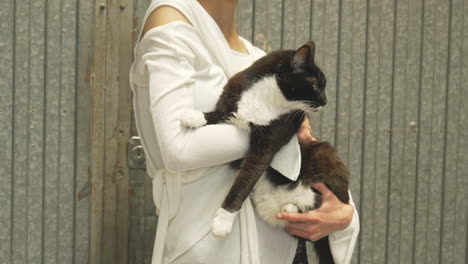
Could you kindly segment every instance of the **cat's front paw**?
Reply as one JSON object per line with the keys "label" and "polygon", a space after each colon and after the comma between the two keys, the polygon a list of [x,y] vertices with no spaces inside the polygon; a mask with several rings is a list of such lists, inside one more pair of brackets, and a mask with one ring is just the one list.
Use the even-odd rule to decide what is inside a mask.
{"label": "cat's front paw", "polygon": [[185,110],[180,116],[181,125],[186,127],[193,128],[197,128],[206,125],[207,121],[203,113],[199,111],[191,109],[187,110]]}
{"label": "cat's front paw", "polygon": [[232,227],[235,217],[236,216],[238,212],[232,212],[232,213],[222,208],[219,208],[214,219],[213,218],[212,227],[212,232],[214,236],[219,237],[223,237],[230,233],[232,231]]}
{"label": "cat's front paw", "polygon": [[285,205],[281,208],[281,212],[294,213],[298,213],[300,211],[297,205],[296,205],[292,203],[289,203]]}

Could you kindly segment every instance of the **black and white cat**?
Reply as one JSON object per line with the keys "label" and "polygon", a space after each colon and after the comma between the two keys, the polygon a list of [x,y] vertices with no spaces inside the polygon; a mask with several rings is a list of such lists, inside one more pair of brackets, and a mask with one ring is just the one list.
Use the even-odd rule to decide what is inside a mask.
{"label": "black and white cat", "polygon": [[[199,127],[206,124],[231,123],[250,132],[250,149],[243,159],[233,163],[238,169],[238,176],[212,222],[212,233],[216,236],[224,236],[231,232],[233,222],[244,201],[251,192],[257,212],[264,221],[273,226],[284,227],[287,222],[276,219],[277,212],[304,212],[319,207],[321,200],[320,195],[311,189],[310,183],[323,182],[345,203],[349,202],[348,189],[349,173],[337,155],[333,147],[326,142],[301,144],[302,161],[300,175],[296,182],[291,181],[269,166],[275,154],[293,137],[300,127],[307,112],[317,111],[327,103],[325,92],[326,80],[324,74],[314,63],[315,45],[312,40],[297,50],[282,50],[273,52],[258,60],[251,66],[232,77],[225,86],[213,112],[203,113],[193,110],[185,112],[181,119],[181,124],[188,127]],[[327,238],[315,242],[321,263],[333,263]],[[306,260],[304,239],[299,239],[299,247],[302,254],[296,254],[295,263]]]}
{"label": "black and white cat", "polygon": [[[237,178],[217,214],[212,225],[212,233],[217,236],[223,236],[230,233],[235,216],[261,176],[268,168],[275,154],[294,136],[304,119],[305,112],[317,111],[327,103],[325,92],[326,80],[324,74],[314,62],[315,50],[315,43],[310,41],[297,50],[281,50],[273,52],[256,61],[253,65],[233,76],[226,84],[213,112],[203,113],[195,111],[187,111],[181,118],[182,125],[189,127],[199,127],[207,124],[230,123],[250,131],[250,149],[239,166]],[[311,191],[311,196],[305,199],[309,202],[316,201]]]}

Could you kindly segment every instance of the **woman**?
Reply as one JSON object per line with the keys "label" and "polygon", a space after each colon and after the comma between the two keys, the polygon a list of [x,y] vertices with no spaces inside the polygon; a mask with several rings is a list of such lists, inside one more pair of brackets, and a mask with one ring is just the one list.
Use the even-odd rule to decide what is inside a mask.
{"label": "woman", "polygon": [[[206,112],[212,110],[228,78],[251,64],[265,53],[238,36],[234,23],[234,16],[237,0],[153,0],[143,21],[144,26],[135,50],[135,61],[130,72],[130,81],[133,92],[136,123],[147,158],[147,170],[153,181],[153,195],[159,217],[152,263],[292,263],[298,242],[286,232],[269,227],[256,217],[250,199],[245,202],[234,224],[231,234],[223,238],[215,238],[210,232],[211,221],[234,180],[235,173],[227,163],[242,157],[247,152],[249,136],[247,132],[228,124],[210,125],[195,129],[188,129],[181,126],[177,116],[186,109],[195,109]],[[351,257],[359,227],[357,214],[351,205],[342,204],[322,183],[313,187],[322,192],[324,200],[320,209],[303,214],[279,214],[278,217],[289,220],[288,233],[315,240],[330,234],[330,244],[336,263],[348,263]],[[277,154],[272,166],[287,174],[291,171],[290,166],[300,163],[298,141],[314,140],[307,119],[296,137]]]}

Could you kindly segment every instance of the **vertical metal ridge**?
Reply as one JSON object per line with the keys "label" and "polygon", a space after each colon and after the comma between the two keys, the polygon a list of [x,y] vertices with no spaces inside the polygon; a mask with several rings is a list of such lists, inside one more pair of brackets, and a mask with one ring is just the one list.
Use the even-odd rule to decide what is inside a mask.
{"label": "vertical metal ridge", "polygon": [[45,12],[44,17],[44,41],[45,39],[44,48],[44,68],[43,73],[44,77],[43,82],[44,87],[43,106],[44,104],[43,113],[43,142],[42,167],[42,214],[41,218],[42,220],[41,227],[43,232],[41,238],[41,263],[45,263],[45,221],[46,189],[46,149],[47,139],[46,135],[47,129],[46,130],[47,118],[47,82],[48,50],[47,48],[48,36],[49,32],[47,26],[49,12],[48,11],[48,7],[49,3],[48,0],[44,0],[44,8]]}
{"label": "vertical metal ridge", "polygon": [[[73,200],[72,207],[73,205],[72,214],[72,235],[73,233],[72,242],[72,264],[75,264],[76,260],[76,219],[77,201],[78,197],[77,192],[77,171],[78,163],[77,159],[78,155],[78,130],[77,132],[78,124],[78,113],[77,109],[78,105],[78,86],[79,66],[79,62],[78,58],[79,54],[79,45],[75,45],[75,50],[74,77],[74,115],[73,113],[74,120],[73,125],[74,123],[73,138],[74,138],[73,145],[73,181],[72,194]],[[76,1],[75,4],[76,13],[75,16],[75,43],[78,43],[79,37],[79,18],[80,12],[79,5],[80,1]]]}
{"label": "vertical metal ridge", "polygon": [[14,185],[15,179],[14,174],[15,176],[15,132],[15,105],[16,101],[15,94],[16,73],[16,66],[15,68],[16,60],[16,18],[15,16],[17,11],[16,0],[11,0],[13,7],[12,23],[13,28],[12,45],[12,98],[12,116],[11,125],[12,129],[11,146],[11,180],[10,184],[11,192],[11,199],[10,206],[11,204],[10,213],[10,262],[13,263],[13,243],[14,241],[13,236],[13,232],[14,212],[15,190]]}
{"label": "vertical metal ridge", "polygon": [[[387,161],[388,163],[387,174],[388,172],[387,187],[387,205],[386,212],[387,210],[386,223],[386,244],[384,256],[385,260],[387,260],[388,256],[389,235],[390,211],[391,192],[392,168],[393,141],[394,137],[394,131],[393,127],[394,117],[393,107],[395,92],[395,72],[396,49],[395,51],[396,43],[397,17],[397,0],[393,0],[394,5],[393,16],[393,41],[392,46],[393,50],[392,55],[392,76],[391,81],[390,104],[390,112],[389,129],[390,131],[388,141],[389,139],[389,149]],[[401,248],[396,248],[398,256]]]}
{"label": "vertical metal ridge", "polygon": [[31,135],[29,127],[30,126],[31,118],[31,66],[30,68],[31,62],[31,18],[30,20],[31,14],[31,1],[27,0],[28,6],[28,14],[29,18],[28,23],[28,66],[27,65],[28,71],[27,81],[28,85],[28,91],[27,93],[28,97],[27,101],[28,106],[27,121],[27,138],[26,136],[27,154],[26,164],[27,168],[26,183],[26,199],[25,230],[26,230],[25,234],[26,238],[24,248],[25,246],[25,258],[28,259],[29,253],[29,249],[28,245],[29,239],[29,204],[28,200],[29,196],[29,178],[30,156],[30,139]]}
{"label": "vertical metal ridge", "polygon": [[[363,115],[362,129],[363,137],[361,148],[361,181],[360,186],[363,186],[364,180],[364,176],[363,178],[364,173],[365,161],[365,145],[367,141],[365,135],[366,127],[365,117],[367,101],[366,91],[368,86],[368,77],[367,79],[368,71],[368,55],[365,51],[364,80],[363,105],[362,115]],[[369,45],[369,10],[369,6],[370,0],[366,0],[366,16],[365,47],[366,52]],[[359,251],[362,251],[362,236],[359,236],[359,242],[360,247]],[[363,188],[361,188],[360,193],[361,201],[363,196]],[[363,202],[361,202],[359,207],[359,208],[362,213]],[[359,263],[361,260],[361,253],[359,256]]]}
{"label": "vertical metal ridge", "polygon": [[439,226],[440,230],[439,238],[440,242],[439,249],[439,263],[443,264],[442,263],[443,250],[443,241],[444,227],[445,217],[443,217],[444,213],[444,209],[445,197],[444,192],[446,184],[446,166],[447,144],[448,119],[449,105],[449,93],[450,85],[449,87],[450,77],[450,73],[451,51],[450,44],[452,36],[452,24],[453,20],[452,13],[452,1],[449,2],[448,27],[448,40],[447,38],[448,46],[448,55],[446,59],[447,60],[446,75],[445,86],[446,84],[445,95],[444,130],[444,136],[442,160],[442,182],[441,191],[442,189],[441,198],[441,213]]}
{"label": "vertical metal ridge", "polygon": [[251,32],[251,43],[255,43],[255,21],[256,15],[255,17],[256,7],[256,0],[252,0],[252,18],[251,25],[252,29]]}
{"label": "vertical metal ridge", "polygon": [[[56,230],[56,262],[59,263],[59,258],[60,248],[59,246],[60,242],[60,238],[59,233],[61,220],[60,213],[60,206],[61,191],[60,187],[61,179],[61,174],[60,165],[58,165],[57,168],[57,181],[56,185],[57,191],[57,198],[58,200],[56,206],[57,213]],[[57,154],[58,160],[58,164],[60,164],[61,154],[62,150],[61,149],[61,143],[62,145],[61,139],[62,129],[61,131],[62,123],[62,117],[60,113],[62,112],[62,89],[59,89],[58,96],[59,101],[58,106],[58,136],[57,140],[58,144],[58,156]],[[62,77],[63,67],[61,67],[63,62],[62,54],[63,48],[63,1],[60,1],[60,36],[59,40],[60,44],[60,51],[59,49],[60,57],[60,69],[58,79],[59,86],[63,85],[62,84]]]}
{"label": "vertical metal ridge", "polygon": [[[422,0],[421,23],[421,33],[420,40],[421,38],[420,47],[420,61],[419,65],[421,65],[419,72],[419,77],[418,108],[418,115],[417,113],[418,121],[418,128],[420,127],[421,119],[421,106],[422,98],[421,100],[422,80],[422,70],[424,50],[423,51],[424,35],[424,15],[426,7],[424,0]],[[416,170],[415,197],[414,204],[415,204],[413,228],[414,232],[413,233],[413,241],[416,241],[417,215],[417,203],[419,186],[419,182],[420,166],[419,161],[420,151],[420,143],[421,129],[417,129],[417,136],[416,143],[417,141],[416,162]],[[413,252],[412,262],[415,263],[416,259],[416,256]],[[411,251],[415,252],[416,243],[413,243],[413,250]]]}
{"label": "vertical metal ridge", "polygon": [[335,132],[334,139],[334,144],[336,148],[337,145],[339,132],[338,134],[339,113],[340,107],[339,109],[338,99],[340,95],[339,90],[340,92],[340,63],[341,59],[340,52],[341,34],[342,22],[342,1],[339,1],[338,6],[338,25],[337,32],[338,30],[337,44],[336,49],[337,47],[336,69],[336,78],[335,82],[336,88],[336,92],[335,99],[336,97],[335,110],[335,117],[334,128]]}

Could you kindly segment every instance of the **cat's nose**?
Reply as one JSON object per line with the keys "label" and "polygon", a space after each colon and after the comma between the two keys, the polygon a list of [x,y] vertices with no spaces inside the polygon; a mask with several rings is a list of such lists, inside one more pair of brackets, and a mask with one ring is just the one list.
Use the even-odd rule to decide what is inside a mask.
{"label": "cat's nose", "polygon": [[325,106],[327,103],[327,99],[325,95],[326,94],[323,94],[320,99],[321,99],[322,105],[323,106]]}

